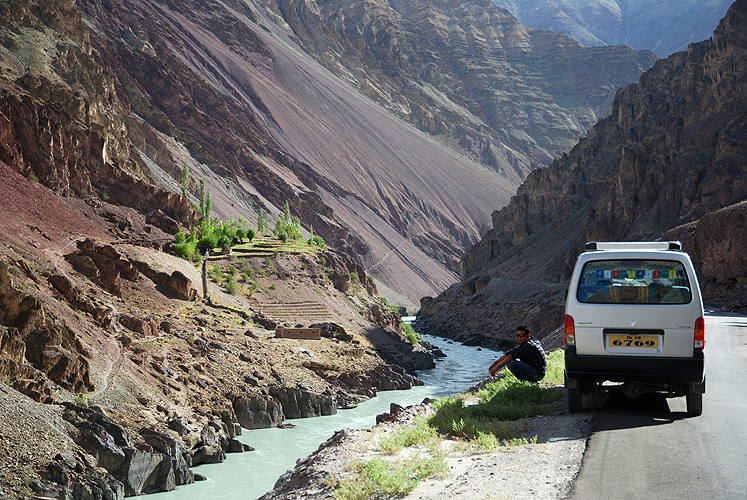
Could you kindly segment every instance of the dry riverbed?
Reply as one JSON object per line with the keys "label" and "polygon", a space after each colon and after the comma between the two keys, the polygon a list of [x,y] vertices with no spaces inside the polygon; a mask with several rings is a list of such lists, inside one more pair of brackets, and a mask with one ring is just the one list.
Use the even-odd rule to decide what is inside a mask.
{"label": "dry riverbed", "polygon": [[[580,467],[590,429],[591,413],[570,414],[565,411],[565,401],[561,400],[558,404],[563,409],[559,415],[535,417],[526,421],[526,428],[519,436],[534,442],[504,447],[492,452],[477,451],[452,440],[442,440],[441,446],[446,452],[446,471],[442,476],[423,479],[414,490],[402,497],[406,500],[425,500],[449,498],[468,500],[534,499],[545,500],[565,498]],[[261,500],[300,499],[322,499],[333,498],[333,484],[357,474],[351,468],[351,464],[383,456],[390,460],[404,460],[416,453],[429,454],[425,447],[417,446],[405,449],[394,455],[382,455],[376,444],[385,436],[413,423],[417,415],[428,416],[433,412],[431,405],[425,404],[407,408],[386,422],[368,430],[344,430],[339,432],[311,456],[299,461],[295,469],[281,478],[273,491],[264,496]]]}

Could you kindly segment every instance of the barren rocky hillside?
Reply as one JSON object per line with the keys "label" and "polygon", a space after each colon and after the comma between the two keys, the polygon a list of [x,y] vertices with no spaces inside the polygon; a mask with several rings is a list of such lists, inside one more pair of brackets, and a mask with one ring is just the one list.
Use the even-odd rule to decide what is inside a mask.
{"label": "barren rocky hillside", "polygon": [[[134,210],[89,197],[61,197],[0,162],[0,363],[0,498],[115,498],[169,490],[196,480],[190,466],[223,461],[226,453],[250,451],[234,438],[241,430],[279,425],[285,419],[334,413],[336,408],[354,405],[381,390],[408,388],[419,382],[406,371],[433,365],[433,358],[422,346],[414,347],[402,337],[398,316],[385,305],[359,265],[344,255],[305,244],[291,251],[274,238],[262,237],[256,245],[227,255],[213,256],[208,264],[209,301],[204,300],[199,269],[189,262],[154,248],[165,234]],[[299,340],[276,335],[276,327],[298,327],[317,327],[317,340]],[[123,238],[122,230],[133,231],[143,239]],[[228,274],[235,276],[233,293],[228,293]]]}
{"label": "barren rocky hillside", "polygon": [[496,339],[506,335],[517,321],[527,321],[546,332],[561,325],[566,280],[585,241],[682,239],[686,251],[694,252],[706,301],[738,307],[746,306],[744,237],[745,231],[744,201],[747,197],[747,173],[744,159],[747,152],[747,0],[735,2],[710,39],[658,62],[637,83],[617,92],[611,115],[597,123],[572,151],[557,160],[548,168],[532,172],[507,207],[493,214],[493,228],[462,260],[463,280],[438,297],[424,299],[420,319],[423,332],[432,329],[452,337],[457,331]]}
{"label": "barren rocky hillside", "polygon": [[607,114],[614,90],[631,82],[656,59],[652,52],[631,50],[627,47],[585,48],[563,35],[529,29],[486,0],[462,2],[408,0],[403,2],[321,0],[314,2],[287,1],[279,2],[277,10],[309,52],[334,73],[355,83],[361,92],[421,130],[444,139],[455,148],[510,179],[522,180],[531,169],[547,165],[552,158],[570,148],[597,119]]}

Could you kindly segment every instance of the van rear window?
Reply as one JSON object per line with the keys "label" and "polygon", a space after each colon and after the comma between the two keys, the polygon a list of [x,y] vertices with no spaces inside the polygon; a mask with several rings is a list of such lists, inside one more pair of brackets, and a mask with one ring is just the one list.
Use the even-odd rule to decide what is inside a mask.
{"label": "van rear window", "polygon": [[693,299],[687,274],[681,262],[664,260],[594,260],[586,263],[582,270],[577,293],[578,301],[585,303],[653,304],[687,304]]}

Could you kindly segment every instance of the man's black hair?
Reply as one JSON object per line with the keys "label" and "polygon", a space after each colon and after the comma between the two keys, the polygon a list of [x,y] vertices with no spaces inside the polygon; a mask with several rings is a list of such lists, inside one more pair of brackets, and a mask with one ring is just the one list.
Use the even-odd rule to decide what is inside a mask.
{"label": "man's black hair", "polygon": [[529,327],[525,325],[520,325],[516,327],[516,331],[522,331],[526,333],[527,334],[531,334]]}

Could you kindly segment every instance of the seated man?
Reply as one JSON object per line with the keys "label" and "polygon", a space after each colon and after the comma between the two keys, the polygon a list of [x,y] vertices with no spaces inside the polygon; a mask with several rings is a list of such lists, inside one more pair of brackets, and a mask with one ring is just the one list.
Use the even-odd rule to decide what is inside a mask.
{"label": "seated man", "polygon": [[521,325],[516,328],[516,335],[519,345],[510,350],[493,363],[489,368],[490,375],[494,376],[502,367],[507,365],[508,369],[520,380],[534,382],[538,382],[544,377],[547,366],[547,362],[545,353],[539,341],[531,337],[531,333],[526,325]]}

